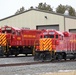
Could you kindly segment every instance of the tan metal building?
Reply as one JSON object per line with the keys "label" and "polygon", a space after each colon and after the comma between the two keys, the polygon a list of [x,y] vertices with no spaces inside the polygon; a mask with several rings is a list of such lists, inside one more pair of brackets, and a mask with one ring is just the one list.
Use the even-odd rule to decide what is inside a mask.
{"label": "tan metal building", "polygon": [[32,29],[54,29],[62,31],[67,31],[76,32],[76,17],[73,17],[64,15],[51,12],[40,10],[34,9],[30,9],[26,11],[25,11],[22,13],[17,15],[13,15],[6,18],[0,20],[0,27],[6,25],[17,27],[22,28],[20,27],[24,27]]}

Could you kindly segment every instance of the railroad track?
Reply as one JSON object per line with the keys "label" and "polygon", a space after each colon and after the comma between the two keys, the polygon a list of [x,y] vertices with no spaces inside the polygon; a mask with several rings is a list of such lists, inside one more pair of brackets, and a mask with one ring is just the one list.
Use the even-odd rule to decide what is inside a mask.
{"label": "railroad track", "polygon": [[0,64],[0,67],[5,67],[12,66],[16,66],[29,65],[40,64],[44,64],[53,63],[57,63],[70,62],[76,62],[76,60],[68,60],[64,61],[54,61],[50,62],[52,61],[39,62],[33,62],[21,63],[16,63],[4,64]]}
{"label": "railroad track", "polygon": [[51,63],[49,62],[28,62],[26,63],[18,63],[6,64],[0,64],[0,67],[5,67],[12,66],[16,66],[29,65],[40,64],[47,63]]}

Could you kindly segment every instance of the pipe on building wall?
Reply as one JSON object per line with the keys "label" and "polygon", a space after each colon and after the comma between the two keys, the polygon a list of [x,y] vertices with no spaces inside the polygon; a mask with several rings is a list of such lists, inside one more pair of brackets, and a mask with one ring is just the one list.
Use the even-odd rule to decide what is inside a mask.
{"label": "pipe on building wall", "polygon": [[64,31],[66,31],[65,19],[65,15],[64,18]]}

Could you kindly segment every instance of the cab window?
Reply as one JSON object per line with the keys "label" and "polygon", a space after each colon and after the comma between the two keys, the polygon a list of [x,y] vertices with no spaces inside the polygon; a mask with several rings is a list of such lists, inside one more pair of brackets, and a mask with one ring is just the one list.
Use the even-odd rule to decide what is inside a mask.
{"label": "cab window", "polygon": [[50,35],[50,38],[54,38],[54,35]]}
{"label": "cab window", "polygon": [[11,30],[8,30],[5,32],[10,33],[11,33]]}
{"label": "cab window", "polygon": [[17,35],[20,36],[20,32],[17,32]]}
{"label": "cab window", "polygon": [[44,35],[44,38],[49,38],[48,35]]}
{"label": "cab window", "polygon": [[59,39],[62,40],[63,40],[63,36],[59,35]]}
{"label": "cab window", "polygon": [[11,33],[13,31],[9,30],[3,30],[2,33]]}
{"label": "cab window", "polygon": [[58,35],[56,35],[56,39],[58,39]]}
{"label": "cab window", "polygon": [[5,33],[4,29],[2,32],[3,33]]}
{"label": "cab window", "polygon": [[42,38],[42,35],[39,37]]}
{"label": "cab window", "polygon": [[6,31],[8,33],[12,33],[12,29],[10,28],[6,28],[5,32]]}

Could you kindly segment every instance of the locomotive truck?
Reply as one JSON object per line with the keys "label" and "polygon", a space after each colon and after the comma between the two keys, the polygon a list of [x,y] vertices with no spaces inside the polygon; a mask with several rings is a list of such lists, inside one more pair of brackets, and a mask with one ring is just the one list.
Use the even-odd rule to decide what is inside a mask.
{"label": "locomotive truck", "polygon": [[62,32],[54,30],[53,29],[49,30],[47,30],[49,29],[45,30],[40,34],[40,38],[39,39],[35,41],[35,51],[34,60],[41,61],[46,61],[50,60],[48,61],[56,60],[60,60],[64,59],[62,60],[71,59],[75,59],[76,57],[76,33],[71,33],[66,31]]}
{"label": "locomotive truck", "polygon": [[25,28],[20,28],[22,29],[19,28],[7,26],[3,26],[5,27],[1,27],[0,36],[0,55],[4,56],[4,55],[8,57],[9,55],[13,55],[17,56],[19,54],[25,54],[27,57],[27,54],[33,54],[34,50],[33,52],[34,45],[34,41],[37,39],[38,39],[39,36],[38,35],[42,32],[39,30],[32,30]]}

